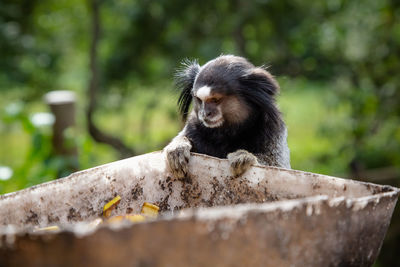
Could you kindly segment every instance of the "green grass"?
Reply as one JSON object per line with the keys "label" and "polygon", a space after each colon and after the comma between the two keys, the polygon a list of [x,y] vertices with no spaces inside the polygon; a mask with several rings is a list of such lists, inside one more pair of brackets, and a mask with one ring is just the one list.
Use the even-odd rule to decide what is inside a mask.
{"label": "green grass", "polygon": [[[308,171],[333,175],[345,173],[349,156],[341,154],[339,149],[345,140],[345,135],[336,130],[335,135],[328,134],[323,130],[325,126],[331,129],[340,129],[343,125],[348,112],[346,106],[332,104],[334,90],[327,85],[306,82],[302,80],[291,80],[283,78],[279,81],[282,89],[278,101],[288,127],[289,135],[288,141],[291,152],[292,168]],[[122,139],[133,148],[139,154],[161,149],[179,132],[182,125],[177,115],[176,100],[177,96],[169,85],[161,84],[159,88],[140,86],[130,89],[128,94],[122,97],[117,93],[104,95],[100,100],[101,105],[95,115],[95,120],[101,129]],[[0,193],[4,193],[47,180],[53,177],[33,177],[47,172],[36,170],[44,167],[43,163],[32,159],[32,137],[18,121],[7,124],[0,121],[0,164],[19,170],[25,166],[27,161],[33,161],[36,166],[31,166],[29,171],[15,172],[20,175],[24,175],[32,177],[19,177],[15,175],[7,181],[0,181]],[[78,91],[77,118],[77,128],[75,133],[75,141],[78,147],[80,168],[84,169],[119,159],[117,153],[107,145],[95,143],[86,132],[84,111],[85,107],[85,97]],[[23,107],[24,113],[29,115],[35,112],[49,111],[47,107],[40,99],[32,102],[24,102]],[[9,103],[18,101],[20,96],[16,92],[4,93],[0,102],[1,114]],[[38,129],[46,135],[51,129]]]}
{"label": "green grass", "polygon": [[[345,141],[346,135],[339,129],[344,129],[348,110],[345,106],[341,105],[336,106],[332,106],[332,101],[335,97],[334,92],[328,85],[312,83],[308,83],[300,80],[291,81],[284,79],[281,82],[281,93],[278,102],[288,127],[288,141],[291,152],[291,161],[293,169],[297,169],[325,174],[336,175],[345,174],[349,155],[340,154],[339,150],[341,146]],[[322,130],[328,126],[330,130],[335,131],[336,135]]]}

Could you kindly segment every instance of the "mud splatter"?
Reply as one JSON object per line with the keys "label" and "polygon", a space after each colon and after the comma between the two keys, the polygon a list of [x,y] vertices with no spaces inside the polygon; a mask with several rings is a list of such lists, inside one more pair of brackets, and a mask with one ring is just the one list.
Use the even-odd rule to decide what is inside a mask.
{"label": "mud splatter", "polygon": [[75,208],[70,208],[67,216],[68,221],[78,221],[82,220],[82,218],[81,214],[74,209]]}
{"label": "mud splatter", "polygon": [[133,200],[137,200],[139,197],[143,195],[143,189],[140,184],[136,184],[136,185],[131,191],[131,195]]}
{"label": "mud splatter", "polygon": [[36,213],[31,210],[30,210],[28,215],[25,221],[26,224],[31,224],[38,225],[39,223],[39,218],[37,214],[38,213]]}

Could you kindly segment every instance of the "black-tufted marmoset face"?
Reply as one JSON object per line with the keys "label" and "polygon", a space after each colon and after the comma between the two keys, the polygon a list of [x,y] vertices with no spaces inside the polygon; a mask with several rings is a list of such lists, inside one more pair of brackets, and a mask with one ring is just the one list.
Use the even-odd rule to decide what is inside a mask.
{"label": "black-tufted marmoset face", "polygon": [[199,121],[205,126],[209,128],[214,128],[221,127],[225,124],[233,125],[235,124],[239,124],[245,121],[249,115],[249,109],[246,103],[237,96],[235,95],[228,95],[224,92],[228,90],[223,90],[205,85],[193,91],[194,100],[193,103],[195,112]]}

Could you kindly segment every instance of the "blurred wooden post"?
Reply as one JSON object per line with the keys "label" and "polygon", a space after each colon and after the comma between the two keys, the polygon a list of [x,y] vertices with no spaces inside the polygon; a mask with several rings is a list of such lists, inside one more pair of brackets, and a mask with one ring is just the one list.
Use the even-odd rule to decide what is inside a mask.
{"label": "blurred wooden post", "polygon": [[[77,150],[76,145],[70,142],[66,145],[67,143],[65,137],[65,130],[72,127],[75,127],[75,107],[76,97],[74,92],[70,91],[58,91],[51,91],[45,95],[45,101],[49,106],[55,118],[55,121],[53,125],[53,133],[52,142],[55,155],[68,156],[77,160]],[[72,170],[77,168],[76,167],[72,167]]]}

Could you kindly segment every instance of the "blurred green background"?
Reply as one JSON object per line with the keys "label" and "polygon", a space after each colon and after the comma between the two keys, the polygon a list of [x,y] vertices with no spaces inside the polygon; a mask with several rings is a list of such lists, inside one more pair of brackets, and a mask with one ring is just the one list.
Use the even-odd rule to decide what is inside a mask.
{"label": "blurred green background", "polygon": [[[395,0],[331,1],[213,0],[194,1],[180,0],[141,1],[15,0],[1,0],[0,5],[0,193],[10,192],[67,175],[72,171],[82,169],[117,160],[130,154],[121,152],[106,144],[96,142],[89,133],[87,125],[88,90],[92,81],[97,89],[93,122],[100,130],[121,140],[133,155],[161,149],[175,136],[182,126],[176,108],[177,93],[173,84],[174,73],[184,58],[199,59],[201,64],[221,54],[243,55],[256,65],[266,65],[277,78],[281,86],[279,105],[288,126],[292,165],[296,169],[398,186],[400,181],[400,2]],[[77,147],[77,157],[55,153],[51,143],[52,133],[51,117],[43,96],[51,90],[71,90],[77,95],[76,112],[76,126],[64,132],[65,146]],[[376,266],[400,266],[397,254],[400,248],[400,215],[397,209]]]}

